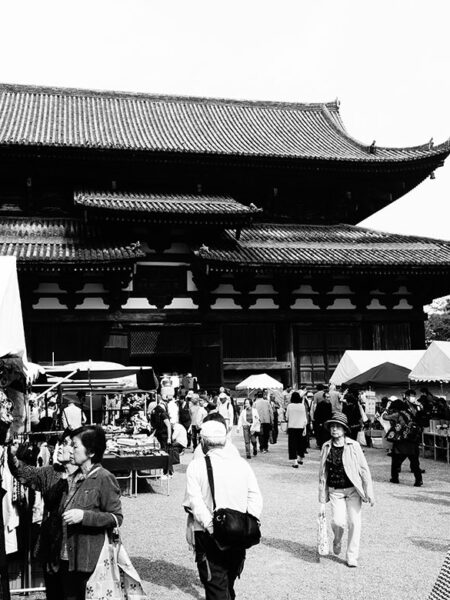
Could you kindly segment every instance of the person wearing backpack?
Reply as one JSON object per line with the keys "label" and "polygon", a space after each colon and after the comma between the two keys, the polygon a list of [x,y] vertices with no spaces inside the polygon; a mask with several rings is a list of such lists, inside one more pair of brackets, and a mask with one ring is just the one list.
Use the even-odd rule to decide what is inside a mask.
{"label": "person wearing backpack", "polygon": [[408,409],[407,404],[400,400],[397,400],[392,403],[392,407],[388,404],[387,410],[383,413],[382,418],[389,421],[393,424],[392,430],[393,434],[390,440],[393,444],[391,458],[391,475],[390,482],[394,484],[400,484],[399,476],[403,462],[408,458],[410,463],[411,471],[414,473],[415,479],[414,487],[421,487],[423,484],[422,470],[420,466],[419,453],[422,429],[415,421],[414,417]]}

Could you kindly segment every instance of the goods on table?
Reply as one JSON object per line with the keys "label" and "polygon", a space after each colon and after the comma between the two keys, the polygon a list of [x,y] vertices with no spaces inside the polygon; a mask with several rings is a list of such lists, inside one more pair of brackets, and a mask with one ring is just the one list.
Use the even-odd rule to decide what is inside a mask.
{"label": "goods on table", "polygon": [[158,442],[154,436],[142,435],[137,435],[127,436],[121,432],[117,434],[107,434],[107,445],[105,455],[111,454],[117,456],[143,456],[153,454],[156,449],[157,451],[160,447]]}

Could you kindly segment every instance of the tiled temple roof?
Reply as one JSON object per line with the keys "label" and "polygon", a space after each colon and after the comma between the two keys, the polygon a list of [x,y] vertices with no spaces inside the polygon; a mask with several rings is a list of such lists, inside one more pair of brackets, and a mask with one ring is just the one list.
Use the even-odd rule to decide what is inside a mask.
{"label": "tiled temple roof", "polygon": [[60,270],[66,268],[74,270],[113,270],[127,268],[131,268],[136,259],[144,256],[138,244],[107,240],[100,230],[94,226],[88,226],[80,220],[63,218],[31,218],[0,217],[0,256],[16,256],[19,270]]}
{"label": "tiled temple roof", "polygon": [[127,218],[131,215],[140,215],[147,222],[156,223],[177,222],[201,224],[223,224],[228,225],[244,223],[250,223],[254,214],[260,211],[255,207],[243,205],[230,197],[224,196],[215,196],[180,194],[154,194],[140,193],[79,191],[74,194],[75,205],[99,211],[105,216],[112,213]]}
{"label": "tiled temple roof", "polygon": [[450,151],[448,142],[434,147],[432,143],[410,148],[373,148],[354,139],[348,135],[341,120],[338,103],[304,104],[229,100],[51,88],[2,84],[0,88],[0,145],[37,146],[202,154],[342,161],[362,163],[411,162],[432,158],[445,158]]}
{"label": "tiled temple roof", "polygon": [[212,245],[198,249],[197,255],[202,262],[206,262],[211,269],[224,270],[256,269],[260,270],[269,269],[307,270],[312,269],[348,269],[355,273],[362,271],[411,271],[418,270],[422,273],[442,269],[450,272],[450,242],[383,232],[347,225],[308,225],[267,223],[242,230],[240,238],[236,239],[234,232],[227,231]]}

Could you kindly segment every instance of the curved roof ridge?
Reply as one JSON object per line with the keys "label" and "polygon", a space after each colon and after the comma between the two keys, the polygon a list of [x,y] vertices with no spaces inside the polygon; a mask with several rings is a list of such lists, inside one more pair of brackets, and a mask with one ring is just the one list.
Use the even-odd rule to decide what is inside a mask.
{"label": "curved roof ridge", "polygon": [[[365,150],[370,153],[371,144],[366,144],[353,136],[349,133],[344,123],[339,110],[339,102],[336,100],[337,108],[336,114],[332,117],[329,111],[328,105],[324,106],[324,114],[330,123],[337,131],[345,136],[349,141],[353,143],[359,148]],[[440,144],[434,145],[431,140],[425,143],[411,146],[379,146],[375,144],[375,150],[378,151],[429,151],[435,153],[444,152],[450,149],[450,137]]]}
{"label": "curved roof ridge", "polygon": [[301,102],[266,100],[258,100],[231,98],[155,93],[125,91],[103,90],[71,87],[43,86],[32,84],[22,84],[0,83],[0,91],[49,95],[95,97],[146,100],[157,102],[169,102],[177,103],[190,102],[194,104],[210,104],[248,106],[254,106],[272,108],[315,110],[321,112],[324,108],[339,111],[339,104],[337,100],[325,102]]}

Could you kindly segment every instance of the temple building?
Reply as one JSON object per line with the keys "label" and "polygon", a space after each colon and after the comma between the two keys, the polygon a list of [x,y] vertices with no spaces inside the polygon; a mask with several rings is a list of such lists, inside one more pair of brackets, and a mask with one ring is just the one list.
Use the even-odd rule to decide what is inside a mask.
{"label": "temple building", "polygon": [[395,148],[366,145],[349,136],[342,122],[338,102],[315,104],[257,102],[19,86],[0,85],[0,254],[17,256],[28,353],[33,362],[103,360],[154,366],[156,372],[195,372],[202,387],[213,388],[223,383],[232,385],[252,372],[268,372],[288,385],[301,382],[312,384],[327,381],[345,349],[404,349],[424,347],[424,304],[450,292],[450,242],[392,234],[356,227],[357,223],[405,194],[442,166],[450,151],[450,144]]}

